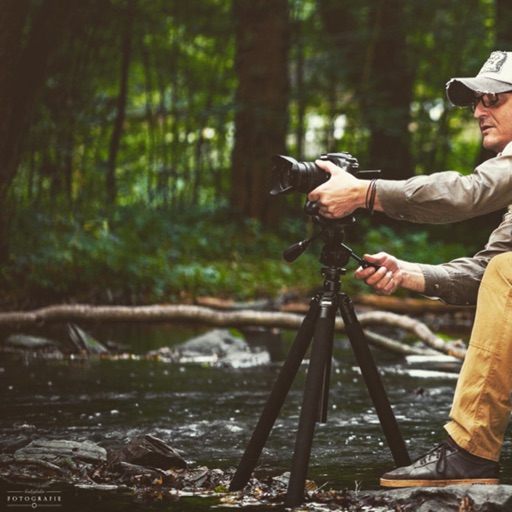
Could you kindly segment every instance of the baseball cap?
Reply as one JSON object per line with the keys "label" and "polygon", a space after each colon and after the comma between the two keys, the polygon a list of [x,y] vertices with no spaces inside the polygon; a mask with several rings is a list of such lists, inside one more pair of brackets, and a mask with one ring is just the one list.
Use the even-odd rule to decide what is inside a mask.
{"label": "baseball cap", "polygon": [[480,93],[502,93],[512,90],[512,52],[498,51],[493,51],[490,56],[481,69],[476,77],[471,77],[453,78],[446,84],[446,88],[448,99],[456,106],[464,107],[469,105],[474,98],[475,92]]}

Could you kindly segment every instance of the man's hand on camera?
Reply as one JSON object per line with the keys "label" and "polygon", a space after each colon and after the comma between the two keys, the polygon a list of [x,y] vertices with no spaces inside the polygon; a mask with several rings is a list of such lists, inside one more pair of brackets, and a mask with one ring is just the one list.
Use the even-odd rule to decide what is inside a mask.
{"label": "man's hand on camera", "polygon": [[359,267],[354,274],[357,279],[362,280],[369,286],[379,295],[389,295],[393,293],[401,286],[403,279],[403,274],[398,259],[386,253],[382,252],[374,255],[365,255],[364,260],[378,265],[378,269],[369,266],[365,268]]}
{"label": "man's hand on camera", "polygon": [[337,166],[333,162],[322,160],[318,160],[314,163],[322,169],[332,175],[330,179],[312,191],[308,195],[308,200],[317,203],[319,207],[319,212],[323,217],[332,219],[344,217],[350,215],[355,209],[365,207],[367,190],[370,182],[365,180],[360,180],[345,170]]}

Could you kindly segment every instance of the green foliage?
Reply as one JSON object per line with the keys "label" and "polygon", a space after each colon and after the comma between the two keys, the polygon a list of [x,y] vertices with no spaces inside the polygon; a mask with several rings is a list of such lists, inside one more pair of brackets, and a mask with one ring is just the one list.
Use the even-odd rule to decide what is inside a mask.
{"label": "green foliage", "polygon": [[[32,305],[56,301],[82,301],[109,303],[143,303],[191,301],[200,296],[226,297],[242,301],[276,297],[284,293],[298,294],[305,299],[322,284],[321,265],[318,260],[322,245],[318,240],[296,262],[288,263],[282,259],[282,251],[292,244],[311,235],[303,217],[285,219],[279,229],[272,232],[267,231],[255,220],[237,222],[228,216],[225,208],[174,213],[137,206],[117,209],[111,222],[99,217],[80,221],[62,215],[54,216],[30,208],[17,216],[11,261],[2,271],[4,289],[12,290],[15,299],[27,301]],[[467,253],[467,247],[430,240],[428,232],[417,230],[399,234],[387,227],[369,228],[363,242],[353,243],[348,238],[346,242],[358,255],[383,250],[404,259],[433,263],[438,263]],[[365,290],[364,286],[350,276],[357,265],[353,260],[348,266],[349,273],[343,280],[344,289],[350,293]]]}
{"label": "green foliage", "polygon": [[399,233],[388,227],[384,226],[377,229],[372,229],[368,232],[366,241],[367,245],[366,253],[370,249],[381,250],[389,253],[401,259],[424,263],[437,264],[442,263],[461,256],[469,254],[467,245],[460,243],[447,243],[442,239],[432,239],[432,236],[423,228],[413,230],[403,233]]}
{"label": "green foliage", "polygon": [[[236,93],[239,81],[235,59],[235,24],[230,0],[154,0],[150,2],[126,2],[122,0],[77,1],[68,29],[46,65],[46,85],[37,97],[31,119],[14,119],[13,126],[31,126],[25,140],[13,146],[24,148],[14,181],[4,182],[0,175],[0,187],[9,188],[10,236],[1,241],[10,246],[10,262],[0,271],[7,291],[30,301],[89,300],[136,302],[190,300],[200,295],[232,296],[241,299],[275,295],[286,290],[308,291],[320,282],[317,244],[291,265],[281,259],[282,250],[311,233],[302,216],[290,215],[302,207],[303,196],[280,198],[287,217],[267,231],[255,220],[234,219],[226,213],[233,186],[231,160],[236,131],[252,126],[235,127]],[[368,1],[290,0],[290,39],[289,69],[276,68],[276,73],[290,75],[288,153],[299,159],[311,160],[325,151],[349,150],[365,168],[373,125],[365,123],[364,109],[369,100],[367,81],[372,73],[370,63],[380,31],[393,31],[393,27],[373,25],[371,12],[386,5]],[[450,108],[444,93],[445,83],[450,77],[471,75],[492,51],[496,35],[496,3],[489,0],[471,0],[470,5],[454,0],[412,0],[396,11],[405,19],[407,57],[383,71],[399,75],[408,69],[413,75],[410,131],[412,166],[404,172],[420,174],[451,168],[469,174],[480,152],[480,133],[468,110]],[[410,260],[438,263],[476,250],[473,230],[458,229],[456,242],[450,229],[418,227],[397,230],[361,223],[354,242],[346,240],[359,254],[384,250]],[[122,39],[128,33],[132,43],[123,133],[115,160],[116,204],[106,204],[106,177],[112,150],[112,132],[119,108]],[[394,124],[387,108],[376,115],[387,127]],[[240,187],[255,194],[250,177]],[[10,48],[3,53],[17,55],[21,48]],[[30,25],[23,28],[30,36]]]}
{"label": "green foliage", "polygon": [[250,221],[239,224],[226,220],[224,211],[215,212],[205,211],[176,215],[142,207],[120,208],[111,222],[101,218],[79,221],[29,210],[18,216],[13,237],[11,262],[3,269],[4,284],[18,296],[34,302],[53,300],[90,300],[144,303],[167,301],[191,300],[199,296],[233,297],[242,300],[260,297],[273,297],[288,289],[308,289],[318,281],[318,275],[309,255],[294,265],[288,265],[281,259],[281,252],[288,244],[276,235],[264,232],[257,222]]}

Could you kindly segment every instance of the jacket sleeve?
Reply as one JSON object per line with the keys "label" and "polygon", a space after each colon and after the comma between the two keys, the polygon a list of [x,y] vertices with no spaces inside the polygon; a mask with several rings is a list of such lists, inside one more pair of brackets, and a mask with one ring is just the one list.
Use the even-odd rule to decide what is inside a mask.
{"label": "jacket sleeve", "polygon": [[470,175],[466,176],[454,171],[446,171],[424,176],[417,176],[402,181],[377,180],[377,194],[384,212],[391,218],[421,223],[449,223],[467,219],[502,209],[512,203],[512,154],[505,153],[483,163]]}
{"label": "jacket sleeve", "polygon": [[436,265],[420,264],[425,280],[426,285],[424,295],[439,298],[448,304],[457,305],[472,305],[476,303],[479,286],[486,267],[491,258],[500,253],[512,251],[512,214],[510,210],[503,218],[502,222],[492,233],[484,249],[480,251],[472,257],[459,258],[447,263]]}

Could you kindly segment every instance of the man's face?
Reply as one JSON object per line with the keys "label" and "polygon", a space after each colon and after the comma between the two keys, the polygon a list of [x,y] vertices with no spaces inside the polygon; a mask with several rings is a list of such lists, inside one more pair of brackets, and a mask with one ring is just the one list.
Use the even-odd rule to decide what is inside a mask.
{"label": "man's face", "polygon": [[501,152],[508,143],[512,141],[512,93],[502,93],[498,95],[498,101],[492,106],[486,107],[482,101],[477,102],[473,116],[478,120],[480,129],[483,137],[483,144],[484,148],[495,151],[497,153]]}

